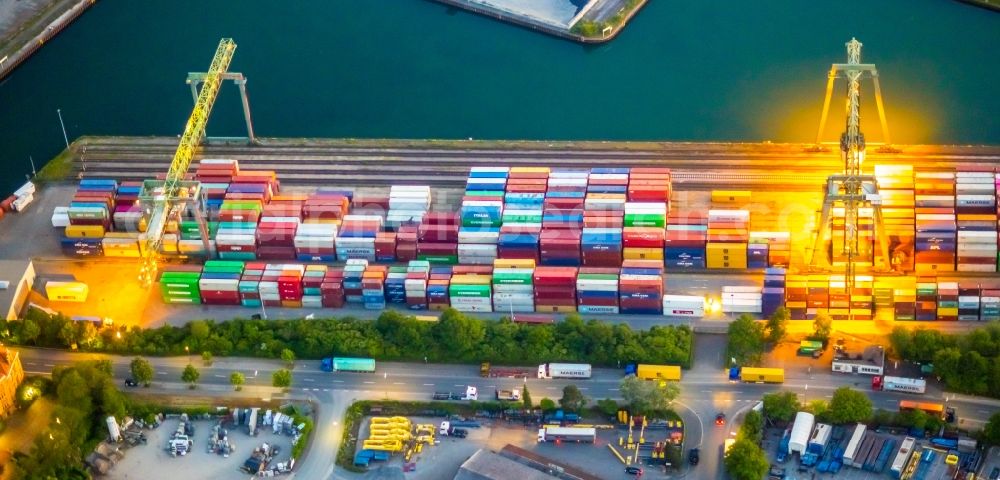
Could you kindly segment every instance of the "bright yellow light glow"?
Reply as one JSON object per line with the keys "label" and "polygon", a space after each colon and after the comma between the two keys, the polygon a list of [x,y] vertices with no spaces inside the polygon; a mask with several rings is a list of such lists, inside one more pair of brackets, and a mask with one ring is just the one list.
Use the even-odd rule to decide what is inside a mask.
{"label": "bright yellow light glow", "polygon": [[116,338],[119,339],[121,338],[121,333],[122,332],[118,331],[116,333]]}

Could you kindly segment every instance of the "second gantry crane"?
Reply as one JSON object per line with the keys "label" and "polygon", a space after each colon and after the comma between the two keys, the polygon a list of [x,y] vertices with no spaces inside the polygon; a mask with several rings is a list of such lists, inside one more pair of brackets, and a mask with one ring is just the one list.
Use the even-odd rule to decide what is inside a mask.
{"label": "second gantry crane", "polygon": [[[141,243],[141,266],[139,274],[140,281],[147,286],[156,280],[157,263],[165,229],[168,222],[176,218],[185,207],[192,204],[197,210],[198,196],[196,183],[184,181],[188,170],[205,136],[207,123],[218,94],[222,82],[234,55],[236,44],[232,38],[224,38],[220,41],[209,68],[202,80],[202,88],[197,96],[193,110],[186,124],[164,181],[146,181],[141,199],[147,214],[145,236]],[[208,249],[208,232],[203,223],[199,222],[202,239]]]}
{"label": "second gantry crane", "polygon": [[847,294],[851,295],[855,282],[859,257],[871,250],[870,245],[862,246],[860,232],[860,214],[863,209],[871,211],[877,248],[872,260],[876,270],[885,271],[889,269],[889,247],[883,224],[880,199],[877,182],[874,176],[863,173],[866,144],[860,125],[861,81],[866,72],[875,79],[878,107],[885,135],[888,139],[886,122],[877,81],[877,71],[874,65],[861,63],[861,42],[853,39],[847,43],[847,64],[833,64],[830,74],[820,129],[822,135],[834,80],[842,72],[847,81],[846,116],[846,127],[840,138],[840,150],[844,165],[843,173],[828,177],[821,218],[812,253],[810,264],[814,268],[829,269],[830,263],[826,254],[826,243],[832,236],[832,213],[835,208],[844,208],[844,238],[842,255],[846,259],[845,276]]}

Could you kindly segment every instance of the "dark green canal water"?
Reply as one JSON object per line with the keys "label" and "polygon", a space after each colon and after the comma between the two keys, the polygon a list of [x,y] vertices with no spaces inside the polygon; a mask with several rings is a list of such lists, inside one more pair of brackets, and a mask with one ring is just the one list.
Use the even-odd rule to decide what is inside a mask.
{"label": "dark green canal water", "polygon": [[[64,144],[55,109],[61,109],[71,138],[86,134],[163,135],[180,134],[192,104],[185,73],[205,70],[220,36],[231,36],[240,44],[231,70],[246,73],[258,136],[350,137],[808,141],[815,135],[828,66],[845,58],[844,43],[854,35],[864,43],[864,60],[878,65],[895,143],[1000,143],[1000,15],[947,0],[852,0],[807,2],[799,0],[652,0],[618,39],[602,46],[582,46],[421,0],[304,0],[288,1],[102,0],[0,85],[0,192],[10,191],[29,170],[29,155],[39,164],[59,152]],[[210,136],[243,135],[237,89],[227,84],[210,122]],[[843,125],[842,89],[839,85],[827,137],[832,140]],[[872,101],[862,111],[870,141],[881,139]]]}

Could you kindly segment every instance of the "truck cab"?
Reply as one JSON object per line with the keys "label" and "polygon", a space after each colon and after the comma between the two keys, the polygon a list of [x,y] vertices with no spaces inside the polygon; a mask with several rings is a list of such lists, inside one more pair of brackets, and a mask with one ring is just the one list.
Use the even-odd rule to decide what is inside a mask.
{"label": "truck cab", "polygon": [[320,369],[324,372],[333,372],[333,357],[322,358]]}
{"label": "truck cab", "polygon": [[872,377],[871,384],[871,391],[881,391],[883,387],[882,380],[882,375],[876,375]]}
{"label": "truck cab", "polygon": [[466,393],[462,399],[467,400],[478,401],[478,392],[477,387],[473,386],[467,386]]}

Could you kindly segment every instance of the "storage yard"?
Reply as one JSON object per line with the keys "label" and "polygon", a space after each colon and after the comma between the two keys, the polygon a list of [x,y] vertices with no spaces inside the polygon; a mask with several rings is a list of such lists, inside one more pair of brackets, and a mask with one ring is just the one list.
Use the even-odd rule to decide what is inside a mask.
{"label": "storage yard", "polygon": [[[143,431],[148,439],[146,443],[127,450],[124,457],[107,473],[106,478],[118,480],[135,479],[151,480],[185,478],[245,479],[259,471],[268,471],[282,464],[287,467],[293,437],[283,432],[284,426],[275,430],[272,417],[265,423],[265,412],[260,412],[260,423],[251,435],[245,415],[242,426],[229,421],[224,423],[222,430],[215,430],[218,420],[191,420],[190,450],[182,455],[171,451],[170,447],[175,444],[182,445],[187,441],[177,443],[174,433],[180,421],[177,416],[167,417],[158,428]],[[215,448],[211,451],[209,437],[214,437],[212,444]]]}
{"label": "storage yard", "polygon": [[[666,168],[625,168],[473,167],[467,171],[464,191],[398,184],[389,188],[284,187],[274,171],[245,170],[236,160],[206,159],[198,163],[192,176],[192,201],[168,225],[159,248],[164,260],[159,277],[162,303],[132,298],[136,308],[103,313],[91,303],[67,306],[104,317],[146,318],[172,304],[243,306],[253,308],[364,308],[377,311],[392,303],[411,310],[456,308],[467,312],[633,314],[699,317],[716,313],[768,315],[781,305],[789,308],[793,319],[810,319],[823,310],[836,320],[885,318],[928,321],[976,321],[1000,318],[1000,281],[981,276],[996,270],[996,175],[980,168],[956,172],[926,172],[898,166],[875,166],[884,188],[883,214],[892,230],[893,274],[859,274],[848,297],[844,275],[805,273],[813,236],[809,231],[820,202],[816,195],[796,194],[798,202],[780,203],[790,195],[744,190],[674,191],[674,171]],[[39,233],[30,255],[45,260],[56,257],[45,238],[57,238],[64,257],[93,266],[115,261],[120,267],[141,255],[140,241],[157,183],[85,178],[62,207],[50,198],[20,216],[48,216],[54,229]],[[702,272],[750,276],[751,282],[720,283],[713,292],[667,291],[662,278]],[[843,239],[835,210],[832,235],[826,249],[841,252]],[[868,235],[865,261],[874,266],[874,236]],[[88,282],[84,273],[75,278],[100,296],[101,282]],[[49,282],[74,280],[73,275],[49,277]]]}
{"label": "storage yard", "polygon": [[772,457],[772,476],[782,470],[786,479],[807,478],[841,478],[852,479],[899,478],[921,480],[952,478],[961,471],[969,472],[976,465],[982,452],[976,450],[976,441],[968,438],[949,437],[915,438],[898,429],[874,429],[862,424],[834,426],[817,422],[811,414],[799,411],[794,422],[787,430],[773,429],[768,432],[764,447]]}

